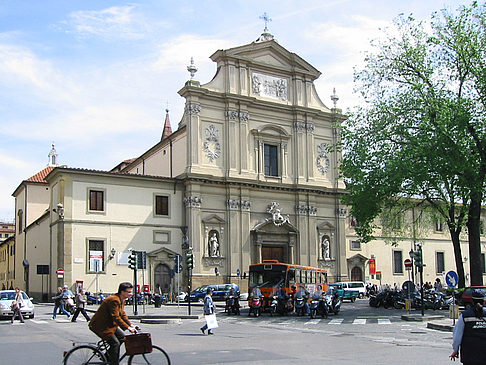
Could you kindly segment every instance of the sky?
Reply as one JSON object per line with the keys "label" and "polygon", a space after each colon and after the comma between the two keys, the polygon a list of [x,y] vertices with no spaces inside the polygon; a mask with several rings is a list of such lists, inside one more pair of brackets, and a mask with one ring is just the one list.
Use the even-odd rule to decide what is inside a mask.
{"label": "sky", "polygon": [[209,58],[215,51],[240,46],[255,41],[263,31],[264,23],[260,17],[266,12],[270,18],[268,29],[280,45],[297,54],[323,73],[315,82],[320,97],[327,106],[333,106],[330,97],[334,87],[339,98],[337,106],[345,111],[359,103],[359,97],[353,93],[353,69],[360,66],[371,39],[376,38],[400,14],[413,14],[416,19],[428,20],[432,12],[444,8],[452,10],[471,2],[458,0],[314,0],[243,1],[221,0],[177,1],[155,0],[112,1],[106,0],[0,0],[0,172],[0,221],[14,221],[14,199],[11,195],[21,182],[46,167],[51,144],[55,143],[59,163],[69,167],[109,170],[125,159],[136,157],[160,141],[167,107],[174,132],[183,114],[184,100],[178,93],[190,76],[186,69],[192,56],[198,71],[194,77],[203,84],[209,82],[216,72],[215,64]]}

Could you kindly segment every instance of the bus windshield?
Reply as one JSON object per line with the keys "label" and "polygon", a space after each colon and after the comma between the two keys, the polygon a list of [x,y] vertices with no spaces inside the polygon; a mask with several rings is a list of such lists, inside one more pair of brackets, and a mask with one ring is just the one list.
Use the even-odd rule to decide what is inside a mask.
{"label": "bus windshield", "polygon": [[263,287],[276,287],[281,284],[285,284],[286,272],[285,268],[274,265],[271,270],[264,270],[263,267],[250,271],[249,282],[249,286],[252,287],[256,286]]}

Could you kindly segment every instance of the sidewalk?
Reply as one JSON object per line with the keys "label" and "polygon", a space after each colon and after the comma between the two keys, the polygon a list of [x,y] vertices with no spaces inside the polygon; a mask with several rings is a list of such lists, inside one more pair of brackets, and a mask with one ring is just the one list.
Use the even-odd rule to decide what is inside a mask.
{"label": "sidewalk", "polygon": [[[129,318],[143,320],[141,319],[156,320],[173,320],[194,319],[202,318],[203,314],[203,304],[198,302],[191,303],[191,315],[188,314],[188,303],[180,303],[179,306],[175,303],[168,303],[156,309],[154,305],[138,305],[137,308],[138,315],[134,315],[134,307],[131,305],[125,305],[125,311]],[[92,313],[96,312],[100,305],[86,305],[86,311]],[[225,302],[215,302],[217,312],[224,310]],[[53,307],[54,303],[39,303],[35,306]],[[170,323],[166,322],[160,321],[157,323]]]}
{"label": "sidewalk", "polygon": [[410,314],[402,315],[401,319],[406,321],[427,322],[427,328],[437,330],[439,331],[452,332],[454,327],[453,324],[453,320],[444,315],[440,314],[427,314],[423,316],[417,313],[413,313],[415,314]]}

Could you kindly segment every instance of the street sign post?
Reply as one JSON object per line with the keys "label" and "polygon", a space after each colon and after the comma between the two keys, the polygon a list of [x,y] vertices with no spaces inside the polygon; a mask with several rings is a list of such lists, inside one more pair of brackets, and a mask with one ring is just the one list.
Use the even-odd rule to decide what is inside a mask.
{"label": "street sign post", "polygon": [[452,271],[447,272],[446,277],[446,282],[448,286],[454,288],[457,286],[459,278],[458,279],[458,274],[454,271],[450,270]]}
{"label": "street sign post", "polygon": [[408,259],[405,259],[404,261],[404,265],[406,269],[407,270],[411,270],[412,266],[412,260]]}
{"label": "street sign post", "polygon": [[[451,270],[451,271],[447,272],[445,279],[448,286],[449,287],[455,288],[458,284],[458,279],[459,281],[458,275],[456,272]],[[455,290],[453,290],[453,304],[450,309],[450,316],[452,317],[453,321],[453,325],[455,325],[455,320],[457,317],[457,312],[458,312],[456,303],[455,302]]]}

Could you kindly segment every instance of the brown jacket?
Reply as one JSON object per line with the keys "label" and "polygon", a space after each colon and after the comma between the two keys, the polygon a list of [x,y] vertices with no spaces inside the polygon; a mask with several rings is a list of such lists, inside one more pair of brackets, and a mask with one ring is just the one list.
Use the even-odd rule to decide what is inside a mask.
{"label": "brown jacket", "polygon": [[123,330],[125,330],[132,325],[131,324],[124,310],[124,304],[119,295],[117,294],[109,297],[104,300],[95,314],[89,322],[89,328],[101,338],[106,339],[113,336],[118,326]]}

